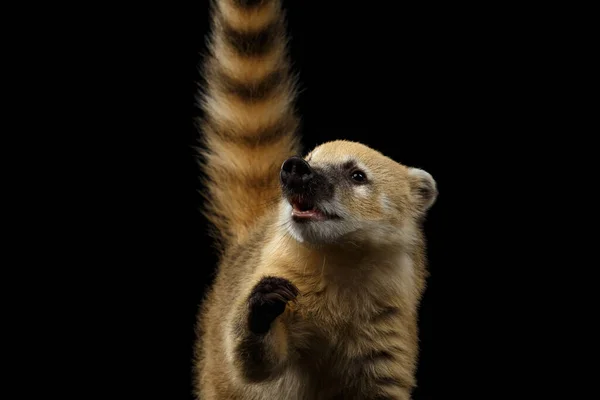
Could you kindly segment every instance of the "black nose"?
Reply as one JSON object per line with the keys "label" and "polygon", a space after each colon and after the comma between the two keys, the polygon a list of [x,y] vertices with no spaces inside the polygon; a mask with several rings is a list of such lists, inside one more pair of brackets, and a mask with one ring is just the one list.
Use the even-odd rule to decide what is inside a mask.
{"label": "black nose", "polygon": [[293,190],[302,190],[305,186],[313,177],[313,172],[309,164],[302,158],[294,156],[288,159],[282,164],[280,175],[282,184],[287,188]]}

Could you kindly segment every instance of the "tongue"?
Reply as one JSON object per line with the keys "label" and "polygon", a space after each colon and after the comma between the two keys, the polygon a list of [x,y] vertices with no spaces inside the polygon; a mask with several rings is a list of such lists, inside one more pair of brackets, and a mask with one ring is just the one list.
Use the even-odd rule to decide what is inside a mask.
{"label": "tongue", "polygon": [[322,219],[323,215],[318,211],[313,209],[314,210],[301,211],[295,208],[293,208],[292,215],[296,217],[305,218],[311,218]]}
{"label": "tongue", "polygon": [[294,217],[301,218],[314,219],[321,220],[325,218],[324,214],[315,208],[307,209],[307,204],[301,205],[294,203],[292,209],[292,214]]}

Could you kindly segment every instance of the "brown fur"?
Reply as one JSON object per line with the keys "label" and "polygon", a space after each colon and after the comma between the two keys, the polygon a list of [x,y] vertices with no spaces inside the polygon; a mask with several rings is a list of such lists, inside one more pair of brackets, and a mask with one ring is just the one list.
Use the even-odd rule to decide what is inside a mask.
{"label": "brown fur", "polygon": [[[296,133],[298,122],[293,110],[294,84],[288,65],[285,35],[280,5],[277,1],[265,1],[254,7],[244,7],[234,0],[214,1],[213,10],[214,19],[212,38],[210,42],[211,55],[204,68],[207,84],[202,102],[206,115],[202,123],[204,146],[207,150],[203,155],[208,184],[206,215],[217,229],[222,248],[244,241],[256,218],[260,217],[279,196],[277,176],[282,162],[288,157],[301,151]],[[268,44],[253,50],[251,41],[238,39],[245,35],[249,38],[270,26]]]}
{"label": "brown fur", "polygon": [[[404,166],[361,144],[345,141],[329,142],[318,147],[305,157],[310,165],[323,170],[337,181],[332,205],[343,218],[334,225],[315,225],[314,231],[295,230],[289,218],[290,205],[282,196],[277,176],[283,160],[300,151],[292,105],[293,87],[285,56],[283,20],[279,2],[264,0],[253,6],[240,6],[245,1],[219,0],[216,7],[212,54],[205,68],[208,84],[204,106],[207,115],[203,127],[207,149],[205,167],[209,177],[207,214],[217,229],[223,250],[216,279],[200,310],[195,374],[197,399],[408,399],[416,384],[415,373],[418,357],[417,311],[427,277],[424,239],[419,224],[437,196],[436,182],[424,171]],[[299,293],[273,322],[265,335],[257,335],[248,330],[249,296],[265,276],[283,278],[295,285]],[[222,21],[238,31],[259,30],[267,26],[277,26],[269,47],[243,55],[228,48]],[[276,85],[253,86],[258,100],[239,87],[247,88],[276,69],[281,72]],[[357,186],[345,181],[348,172],[345,168],[359,168],[367,174],[369,185]],[[231,79],[235,81],[237,90],[232,90]]]}

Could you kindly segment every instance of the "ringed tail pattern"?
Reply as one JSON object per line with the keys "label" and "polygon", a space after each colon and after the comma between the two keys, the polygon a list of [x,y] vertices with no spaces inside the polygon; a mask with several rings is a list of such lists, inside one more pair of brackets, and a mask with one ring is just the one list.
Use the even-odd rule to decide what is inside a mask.
{"label": "ringed tail pattern", "polygon": [[295,78],[290,68],[284,11],[280,0],[213,0],[211,12],[212,25],[208,45],[208,53],[202,69],[206,84],[199,100],[204,115],[199,123],[202,136],[202,165],[206,178],[206,191],[203,195],[207,201],[204,213],[216,230],[216,237],[222,248],[231,244],[243,242],[255,221],[274,205],[280,194],[278,172],[285,159],[300,152],[299,121],[294,108],[296,91]]}

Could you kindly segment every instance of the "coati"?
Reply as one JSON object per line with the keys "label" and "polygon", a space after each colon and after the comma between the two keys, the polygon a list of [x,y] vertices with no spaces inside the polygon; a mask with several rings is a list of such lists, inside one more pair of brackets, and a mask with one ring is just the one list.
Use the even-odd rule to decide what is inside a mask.
{"label": "coati", "polygon": [[360,143],[338,140],[320,145],[302,157],[297,116],[294,107],[296,81],[289,65],[284,12],[280,0],[216,0],[211,4],[212,22],[208,56],[202,70],[206,81],[201,99],[202,110],[203,166],[206,177],[206,215],[214,227],[220,255],[216,277],[199,310],[194,377],[196,397],[201,400],[226,399],[409,399],[416,385],[415,374],[418,357],[417,311],[427,278],[425,240],[421,229],[423,218],[438,196],[437,185],[429,172],[405,166]]}

